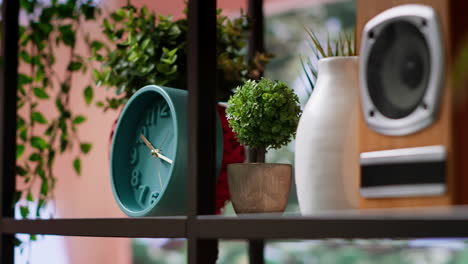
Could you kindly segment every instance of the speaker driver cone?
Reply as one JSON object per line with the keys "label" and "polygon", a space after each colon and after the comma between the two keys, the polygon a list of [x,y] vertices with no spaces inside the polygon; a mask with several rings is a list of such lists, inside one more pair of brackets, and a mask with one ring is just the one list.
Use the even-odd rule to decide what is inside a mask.
{"label": "speaker driver cone", "polygon": [[378,34],[374,36],[375,42],[369,56],[367,67],[367,83],[370,97],[377,109],[385,116],[389,118],[396,119],[402,118],[409,115],[419,106],[423,104],[423,99],[429,82],[430,70],[430,54],[426,39],[416,25],[405,21],[395,21],[384,26]]}

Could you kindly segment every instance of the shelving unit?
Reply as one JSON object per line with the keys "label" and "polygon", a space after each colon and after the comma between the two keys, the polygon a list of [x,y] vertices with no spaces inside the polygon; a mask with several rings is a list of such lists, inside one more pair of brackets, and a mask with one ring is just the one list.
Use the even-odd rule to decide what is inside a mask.
{"label": "shelving unit", "polygon": [[[214,263],[217,255],[217,239],[251,239],[251,262],[262,263],[262,240],[271,239],[369,238],[464,237],[468,237],[468,207],[446,208],[441,210],[405,211],[385,210],[369,212],[333,212],[312,216],[253,215],[233,217],[215,216],[215,136],[215,101],[216,41],[216,0],[189,0],[189,7],[189,109],[189,126],[192,132],[189,137],[189,190],[189,211],[186,217],[76,219],[25,220],[14,220],[14,212],[11,206],[15,184],[16,116],[17,52],[18,26],[19,0],[3,0],[3,18],[4,28],[2,42],[2,55],[6,66],[0,69],[0,169],[0,263],[14,263],[14,234],[21,233],[72,236],[117,237],[152,237],[188,238],[188,263]],[[249,7],[255,23],[250,52],[263,49],[262,28],[262,0],[249,0]]]}

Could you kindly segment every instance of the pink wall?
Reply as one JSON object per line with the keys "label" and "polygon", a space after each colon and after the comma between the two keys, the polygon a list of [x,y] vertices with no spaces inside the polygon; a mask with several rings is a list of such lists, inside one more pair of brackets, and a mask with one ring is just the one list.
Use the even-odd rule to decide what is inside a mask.
{"label": "pink wall", "polygon": [[[147,0],[132,0],[132,3],[138,6],[146,5],[151,10],[153,10],[159,14],[168,15],[172,15],[176,18],[180,18],[180,17],[184,16],[183,11],[185,7],[184,0],[174,0],[170,1],[164,0],[155,0],[151,1]],[[247,0],[217,0],[217,7],[223,9],[226,14],[233,12],[234,13],[238,13],[241,7],[246,11]]]}

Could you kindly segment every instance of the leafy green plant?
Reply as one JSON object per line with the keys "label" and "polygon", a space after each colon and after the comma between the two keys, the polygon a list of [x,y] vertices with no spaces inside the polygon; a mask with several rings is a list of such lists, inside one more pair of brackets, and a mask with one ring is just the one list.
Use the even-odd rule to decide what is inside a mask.
{"label": "leafy green plant", "polygon": [[[144,7],[138,9],[129,3],[125,6],[118,9],[103,20],[102,26],[104,35],[111,44],[107,45],[102,42],[94,40],[89,43],[93,55],[91,60],[102,63],[101,67],[94,70],[94,77],[97,86],[106,86],[115,89],[116,96],[109,98],[104,102],[97,102],[98,106],[108,109],[115,109],[126,102],[139,88],[149,84],[161,85],[183,89],[187,89],[187,64],[187,41],[188,23],[186,18],[175,20],[170,16],[157,15]],[[247,42],[247,36],[249,25],[246,15],[242,15],[238,18],[231,20],[221,14],[219,9],[217,19],[217,47],[218,69],[218,98],[225,101],[231,93],[231,89],[248,79],[258,77],[269,57],[267,54],[259,53],[252,63],[247,63],[244,54],[244,48]]]}
{"label": "leafy green plant", "polygon": [[[17,106],[18,110],[17,123],[17,166],[16,171],[21,189],[17,189],[14,199],[15,205],[22,198],[20,210],[22,218],[33,217],[39,217],[41,210],[53,196],[53,192],[57,178],[52,171],[57,156],[75,147],[79,149],[78,153],[71,165],[79,175],[81,171],[81,161],[80,156],[89,153],[92,148],[92,144],[81,140],[78,135],[78,127],[86,121],[85,116],[74,113],[70,107],[70,101],[73,77],[78,74],[82,77],[87,70],[85,57],[76,50],[77,42],[77,33],[83,22],[96,19],[99,11],[93,4],[91,0],[86,1],[74,0],[61,1],[53,0],[47,5],[37,0],[21,0],[20,4],[21,10],[28,16],[27,24],[20,26],[19,37],[19,59],[20,67],[17,91],[18,95]],[[83,87],[85,100],[88,102],[93,100],[88,88]],[[62,69],[56,66],[57,57],[61,53],[61,62],[65,62],[67,66]],[[45,106],[55,105],[55,111],[50,111],[46,114],[42,112]],[[38,193],[34,192],[36,184],[40,185]],[[30,208],[35,208],[35,212],[31,212]],[[63,53],[68,57],[63,59]],[[33,241],[35,236],[30,237]]]}
{"label": "leafy green plant", "polygon": [[239,141],[242,144],[263,152],[269,148],[276,149],[290,142],[295,133],[301,112],[298,98],[294,91],[284,83],[279,81],[273,81],[263,78],[259,81],[249,80],[237,88],[234,94],[228,101],[228,107],[226,111],[229,125],[236,134]]}
{"label": "leafy green plant", "polygon": [[353,34],[342,33],[334,40],[332,40],[328,37],[325,45],[322,44],[316,34],[312,30],[305,28],[306,31],[309,37],[311,49],[312,51],[314,60],[313,61],[309,55],[307,58],[300,57],[301,65],[307,79],[307,81],[310,87],[309,92],[309,97],[314,88],[317,78],[318,71],[318,67],[317,63],[320,59],[329,57],[348,56],[355,56],[356,54],[354,43],[354,39]]}

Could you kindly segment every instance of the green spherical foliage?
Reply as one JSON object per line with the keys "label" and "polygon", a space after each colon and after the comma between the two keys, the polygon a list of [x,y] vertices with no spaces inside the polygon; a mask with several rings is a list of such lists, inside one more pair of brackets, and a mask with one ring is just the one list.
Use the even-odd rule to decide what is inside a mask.
{"label": "green spherical foliage", "polygon": [[290,142],[295,133],[297,127],[301,112],[297,95],[284,83],[263,78],[259,81],[249,80],[237,88],[234,95],[229,99],[228,103],[227,114],[229,125],[236,134],[239,142],[252,148],[263,149],[271,148],[276,149]]}

